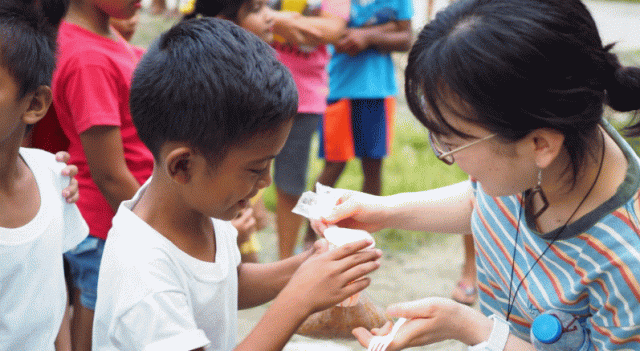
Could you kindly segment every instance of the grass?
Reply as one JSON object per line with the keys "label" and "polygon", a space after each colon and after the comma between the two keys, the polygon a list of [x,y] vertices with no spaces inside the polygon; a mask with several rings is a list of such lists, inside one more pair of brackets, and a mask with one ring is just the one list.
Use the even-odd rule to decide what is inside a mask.
{"label": "grass", "polygon": [[[395,136],[390,155],[385,161],[383,171],[383,196],[404,192],[420,191],[443,186],[464,180],[468,177],[456,166],[447,166],[436,158],[430,149],[425,128],[419,124],[409,111],[401,93],[398,97],[398,109],[395,124]],[[433,238],[428,233],[389,229],[375,234],[377,246],[383,249],[393,251],[401,250],[410,252],[427,243]],[[160,32],[170,27],[175,20],[168,20],[142,13],[140,27],[132,39],[132,43],[145,47]],[[362,174],[359,161],[355,160],[348,163],[343,174],[335,187],[358,190],[362,187]],[[317,156],[318,139],[313,137],[308,177],[308,189],[311,189],[324,164]],[[640,51],[619,53],[620,60],[627,65],[638,65],[640,61]],[[264,198],[267,208],[273,211],[275,207],[275,189],[273,185],[265,191]],[[399,68],[406,66],[403,55],[393,56]],[[629,139],[636,150],[640,151],[640,139]],[[622,121],[628,120],[628,115],[617,115],[615,120]],[[402,81],[402,70],[398,69],[398,81]],[[614,113],[608,111],[609,117]],[[628,0],[638,2],[640,0]]]}

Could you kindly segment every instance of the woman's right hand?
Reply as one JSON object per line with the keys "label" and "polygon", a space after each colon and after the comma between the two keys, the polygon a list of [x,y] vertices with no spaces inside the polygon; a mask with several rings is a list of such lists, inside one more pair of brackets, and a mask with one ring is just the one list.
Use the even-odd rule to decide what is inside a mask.
{"label": "woman's right hand", "polygon": [[318,220],[311,220],[310,224],[313,230],[318,234],[323,236],[324,230],[330,225],[336,225],[339,227],[355,229],[361,229],[371,233],[377,232],[385,227],[384,223],[385,205],[382,197],[355,191],[349,191],[339,198],[336,205],[329,215]]}

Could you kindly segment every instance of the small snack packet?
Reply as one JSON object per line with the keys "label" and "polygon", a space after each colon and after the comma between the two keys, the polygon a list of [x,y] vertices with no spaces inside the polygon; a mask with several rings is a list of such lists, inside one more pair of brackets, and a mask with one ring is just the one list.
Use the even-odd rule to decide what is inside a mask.
{"label": "small snack packet", "polygon": [[[316,193],[310,191],[303,193],[297,204],[292,211],[309,219],[319,219],[330,214],[340,197],[348,191],[344,189],[335,189],[316,182]],[[368,248],[375,248],[375,242],[371,234],[366,231],[346,228],[342,228],[335,226],[331,226],[324,231],[324,236],[330,244],[330,248],[334,249],[346,244],[364,239],[369,239],[374,242]],[[360,294],[359,292],[338,304],[341,307],[347,307],[357,305]]]}
{"label": "small snack packet", "polygon": [[296,205],[291,211],[306,218],[316,220],[329,215],[340,197],[349,191],[345,189],[335,189],[316,182],[316,192],[308,191],[303,193]]}

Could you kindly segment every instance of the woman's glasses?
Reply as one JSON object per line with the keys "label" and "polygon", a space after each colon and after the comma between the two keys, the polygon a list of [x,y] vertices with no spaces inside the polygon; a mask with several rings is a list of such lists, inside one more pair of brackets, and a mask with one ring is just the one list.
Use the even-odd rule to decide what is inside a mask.
{"label": "woman's glasses", "polygon": [[429,141],[433,151],[436,157],[448,165],[452,165],[455,161],[453,154],[467,148],[496,136],[496,134],[491,134],[487,136],[467,144],[459,147],[453,150],[449,150],[449,148],[442,144],[434,137],[433,133],[429,132],[428,135]]}

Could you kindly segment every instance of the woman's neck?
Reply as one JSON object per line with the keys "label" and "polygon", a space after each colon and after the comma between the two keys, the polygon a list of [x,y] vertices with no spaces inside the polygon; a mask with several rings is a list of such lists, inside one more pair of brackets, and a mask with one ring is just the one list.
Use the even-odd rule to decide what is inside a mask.
{"label": "woman's neck", "polygon": [[[572,173],[566,171],[569,160],[569,156],[566,152],[561,155],[552,166],[543,171],[543,178],[542,187],[550,207],[535,221],[539,232],[545,233],[571,223],[597,208],[615,194],[619,185],[624,181],[628,164],[621,149],[605,131],[597,134],[597,147],[592,151],[587,153],[580,172],[575,176],[575,183],[572,187],[571,178]],[[542,207],[541,199],[537,196],[534,200],[534,210]]]}

